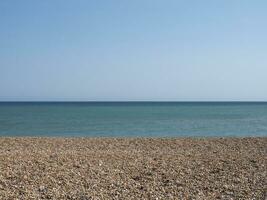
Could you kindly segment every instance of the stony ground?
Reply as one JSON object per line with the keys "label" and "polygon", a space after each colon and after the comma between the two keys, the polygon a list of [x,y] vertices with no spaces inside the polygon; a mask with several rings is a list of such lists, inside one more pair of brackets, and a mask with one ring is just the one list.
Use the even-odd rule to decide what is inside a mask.
{"label": "stony ground", "polygon": [[116,139],[100,138],[96,139],[72,138],[0,138],[0,199],[76,199],[80,200],[95,199],[266,199],[267,191],[267,173],[266,168],[267,138],[194,139],[187,138],[171,139]]}

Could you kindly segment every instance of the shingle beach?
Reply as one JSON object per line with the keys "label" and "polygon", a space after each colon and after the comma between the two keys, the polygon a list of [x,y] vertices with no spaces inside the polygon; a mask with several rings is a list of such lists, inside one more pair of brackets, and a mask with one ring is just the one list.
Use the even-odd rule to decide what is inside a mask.
{"label": "shingle beach", "polygon": [[1,137],[0,142],[0,199],[8,200],[19,199],[75,199],[79,200],[100,199],[231,199],[266,199],[267,191],[267,137],[259,138],[189,138],[163,139],[155,138],[151,139],[139,138],[134,139],[126,138],[45,138],[18,137],[9,138]]}

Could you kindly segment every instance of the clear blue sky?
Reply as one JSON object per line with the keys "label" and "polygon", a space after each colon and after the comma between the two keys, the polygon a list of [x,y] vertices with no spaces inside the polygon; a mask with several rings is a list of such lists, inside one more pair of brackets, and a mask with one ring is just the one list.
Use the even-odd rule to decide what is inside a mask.
{"label": "clear blue sky", "polygon": [[210,0],[197,1],[189,0],[158,1],[154,0],[135,0],[131,1],[119,0],[108,1],[94,0],[17,0],[7,1],[2,0],[0,4],[0,100],[99,100],[103,101],[116,100],[169,100],[173,101],[224,100],[267,100],[267,0],[224,0],[220,1]]}

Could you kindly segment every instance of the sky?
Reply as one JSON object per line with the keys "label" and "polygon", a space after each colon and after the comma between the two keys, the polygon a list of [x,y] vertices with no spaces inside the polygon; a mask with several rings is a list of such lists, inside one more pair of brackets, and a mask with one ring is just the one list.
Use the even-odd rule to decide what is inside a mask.
{"label": "sky", "polygon": [[0,101],[267,101],[267,0],[224,0],[220,1],[208,0],[136,0],[132,1],[118,0],[107,1],[99,0],[23,0],[14,0],[10,1],[0,1]]}

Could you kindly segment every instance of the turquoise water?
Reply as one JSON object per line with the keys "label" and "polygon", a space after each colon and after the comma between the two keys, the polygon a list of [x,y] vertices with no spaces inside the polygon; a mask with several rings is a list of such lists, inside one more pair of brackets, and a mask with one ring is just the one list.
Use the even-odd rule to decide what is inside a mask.
{"label": "turquoise water", "polygon": [[2,102],[0,105],[0,136],[86,136],[93,137],[97,136],[120,137],[137,137],[141,136],[150,137],[166,137],[189,136],[267,136],[267,103],[223,102],[218,103],[212,102],[195,103],[177,102],[118,102],[62,103],[35,102],[21,103],[6,103]]}

